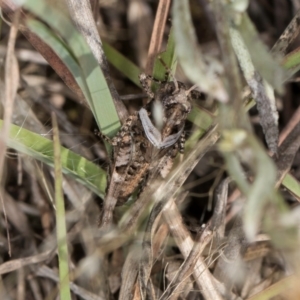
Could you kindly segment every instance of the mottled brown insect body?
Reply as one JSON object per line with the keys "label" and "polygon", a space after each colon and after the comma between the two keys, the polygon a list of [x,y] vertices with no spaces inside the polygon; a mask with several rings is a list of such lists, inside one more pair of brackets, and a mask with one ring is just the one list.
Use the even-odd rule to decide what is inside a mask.
{"label": "mottled brown insect body", "polygon": [[[129,117],[116,136],[110,141],[114,148],[113,160],[109,186],[105,199],[103,213],[101,219],[101,226],[104,227],[111,224],[114,207],[117,205],[122,205],[142,183],[147,184],[147,178],[154,176],[166,177],[172,166],[173,159],[179,151],[183,153],[184,143],[184,133],[183,131],[186,119],[191,109],[191,101],[189,93],[184,84],[179,82],[161,82],[158,89],[154,94],[150,89],[150,84],[146,82],[151,78],[141,73],[140,80],[143,87],[150,99],[149,103],[138,112]],[[162,128],[159,130],[154,124],[154,117],[152,111],[152,107],[155,103],[159,103],[162,108]]]}

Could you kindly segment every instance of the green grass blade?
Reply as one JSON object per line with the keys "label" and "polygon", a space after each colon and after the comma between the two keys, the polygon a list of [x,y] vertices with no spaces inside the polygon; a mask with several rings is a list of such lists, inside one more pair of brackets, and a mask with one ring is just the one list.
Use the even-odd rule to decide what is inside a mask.
{"label": "green grass blade", "polygon": [[282,185],[299,198],[300,198],[300,184],[298,180],[290,174],[286,174],[282,182]]}
{"label": "green grass blade", "polygon": [[283,65],[286,69],[290,69],[299,66],[300,62],[300,48],[297,48],[297,49],[286,55],[283,61]]}
{"label": "green grass blade", "polygon": [[287,54],[283,60],[283,64],[282,62],[284,68],[287,69],[287,75],[285,79],[286,80],[287,80],[293,76],[294,74],[300,70],[300,48],[298,48],[291,52],[292,53]]}
{"label": "green grass blade", "polygon": [[161,59],[171,71],[173,73],[175,72],[177,64],[177,58],[175,50],[174,30],[172,28],[171,30],[168,39],[166,50],[159,55],[156,59],[154,64],[153,73],[154,78],[163,81],[166,79],[166,74],[168,70],[166,70],[166,68],[161,62],[159,58],[161,58]]}
{"label": "green grass blade", "polygon": [[[83,91],[101,131],[108,136],[114,136],[120,127],[120,122],[107,84],[101,69],[98,64],[89,47],[83,38],[73,25],[69,18],[53,7],[49,5],[44,1],[27,0],[23,6],[39,17],[51,27],[65,40],[70,52],[80,67],[81,72],[72,75],[77,79],[81,75],[83,83],[87,86],[83,90]],[[67,57],[60,57],[64,62],[71,58]],[[52,47],[47,40],[43,41]]]}
{"label": "green grass blade", "polygon": [[[71,176],[101,197],[104,196],[106,184],[106,174],[100,167],[71,151],[61,146],[61,159],[63,171],[66,174]],[[35,159],[39,160],[53,167],[54,163],[53,145],[52,141],[30,131],[12,124],[11,125],[8,143],[8,147],[12,148]],[[0,120],[0,129],[3,125],[3,120]]]}
{"label": "green grass blade", "polygon": [[196,107],[194,107],[191,112],[188,116],[188,120],[192,122],[197,126],[202,129],[206,131],[213,123],[213,116],[203,109]]}
{"label": "green grass blade", "polygon": [[107,58],[108,61],[119,71],[129,79],[135,84],[140,87],[141,86],[138,77],[141,72],[141,70],[132,62],[111,46],[105,42],[103,42],[103,49]]}
{"label": "green grass blade", "polygon": [[69,266],[68,261],[69,259],[67,241],[67,234],[65,213],[64,200],[62,186],[62,175],[61,154],[61,150],[59,138],[58,127],[56,118],[54,113],[52,114],[53,132],[54,160],[55,184],[55,193],[56,215],[56,233],[58,249],[59,276],[60,284],[59,292],[60,294],[60,299],[64,299],[67,300],[71,299],[70,287],[69,276]]}
{"label": "green grass blade", "polygon": [[85,96],[88,97],[88,92],[87,87],[84,80],[81,69],[76,59],[75,59],[65,43],[57,36],[54,33],[54,32],[41,22],[32,19],[27,21],[27,25],[29,29],[33,32],[41,39],[48,44],[61,59],[70,71],[74,77],[77,83]]}

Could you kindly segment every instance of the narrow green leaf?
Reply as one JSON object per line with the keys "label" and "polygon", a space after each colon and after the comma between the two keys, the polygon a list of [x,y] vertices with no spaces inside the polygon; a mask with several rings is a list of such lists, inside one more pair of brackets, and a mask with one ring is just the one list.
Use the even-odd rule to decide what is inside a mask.
{"label": "narrow green leaf", "polygon": [[300,198],[300,184],[297,179],[292,176],[291,174],[286,174],[282,182],[282,185],[299,198]]}
{"label": "narrow green leaf", "polygon": [[80,67],[77,60],[73,56],[69,49],[63,40],[58,37],[54,32],[41,22],[33,19],[28,19],[27,24],[28,28],[51,47],[54,51],[62,60],[68,69],[69,69],[83,93],[88,100],[88,92],[86,84]]}
{"label": "narrow green leaf", "polygon": [[56,233],[58,249],[59,275],[60,286],[59,291],[60,295],[60,299],[64,299],[68,300],[71,299],[70,287],[69,276],[69,265],[68,263],[69,259],[67,241],[67,234],[65,213],[64,200],[62,186],[62,179],[61,150],[59,138],[58,127],[56,117],[54,113],[52,114],[53,134],[54,157],[55,189],[56,218]]}
{"label": "narrow green leaf", "polygon": [[294,74],[300,70],[300,48],[298,48],[291,52],[292,53],[287,54],[283,60],[282,64],[285,69],[287,69],[287,73],[285,79],[286,80],[290,79]]}
{"label": "narrow green leaf", "polygon": [[283,60],[283,65],[286,69],[290,69],[296,67],[300,65],[300,48],[297,48],[297,49],[286,55],[284,59]]}
{"label": "narrow green leaf", "polygon": [[188,116],[188,120],[194,123],[194,124],[202,129],[206,130],[212,125],[213,121],[213,116],[203,109],[196,107],[194,107],[191,112]]}
{"label": "narrow green leaf", "polygon": [[[66,174],[70,175],[101,197],[104,196],[106,184],[106,174],[101,168],[91,162],[71,151],[61,146],[61,159],[63,171]],[[54,166],[53,142],[37,134],[15,125],[11,124],[8,146],[16,150],[33,158],[41,161],[52,167]],[[0,129],[3,125],[3,120],[0,120]]]}
{"label": "narrow green leaf", "polygon": [[[24,5],[30,11],[38,16],[50,26],[65,40],[70,52],[80,67],[81,71],[80,73],[72,73],[74,77],[77,81],[79,75],[86,88],[83,89],[84,94],[90,106],[99,127],[103,133],[109,136],[114,136],[120,127],[120,122],[107,84],[103,74],[98,64],[89,47],[83,38],[73,25],[69,18],[60,11],[49,5],[47,2],[43,1],[27,0]],[[60,57],[64,62],[70,58],[64,56]],[[52,47],[47,40],[43,41]]]}
{"label": "narrow green leaf", "polygon": [[135,84],[140,87],[140,83],[138,77],[141,72],[139,68],[132,62],[115,49],[105,42],[103,42],[103,49],[107,58],[108,61],[118,70],[122,73]]}
{"label": "narrow green leaf", "polygon": [[[166,75],[170,69],[170,71],[173,73],[175,72],[177,64],[177,58],[175,50],[174,30],[172,28],[169,35],[166,50],[159,55],[156,59],[154,64],[153,73],[154,78],[159,79],[157,80],[165,81],[166,79]],[[161,59],[165,65],[169,68],[169,70],[167,70],[165,66],[162,64]],[[172,77],[168,79],[172,80]]]}

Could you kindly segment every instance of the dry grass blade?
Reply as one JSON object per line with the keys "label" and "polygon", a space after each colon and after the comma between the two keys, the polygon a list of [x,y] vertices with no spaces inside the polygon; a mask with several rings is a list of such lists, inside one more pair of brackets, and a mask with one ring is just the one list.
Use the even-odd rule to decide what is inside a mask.
{"label": "dry grass blade", "polygon": [[[150,220],[148,224],[148,228],[145,239],[144,249],[146,253],[143,252],[141,268],[140,269],[140,286],[142,290],[142,297],[145,296],[148,286],[148,279],[149,279],[152,262],[151,250],[151,242],[149,245],[149,238],[151,238],[151,231],[153,230],[152,226],[163,208],[169,200],[174,196],[176,192],[182,185],[191,171],[200,159],[209,148],[214,142],[218,138],[217,134],[212,135],[215,128],[200,141],[201,146],[196,147],[182,165],[173,174],[166,184],[158,188],[157,193],[159,198],[156,199],[157,203],[154,207],[150,216]],[[143,192],[139,201],[140,202],[143,200]],[[204,151],[199,152],[200,148]]]}
{"label": "dry grass blade", "polygon": [[[296,178],[295,178],[290,174],[289,173],[283,178],[280,177],[279,174],[277,178],[280,180],[276,182],[276,186],[279,186],[280,183],[292,193],[298,200],[299,202],[299,191],[300,185]],[[280,146],[291,133],[300,121],[300,108],[298,108],[293,115],[286,126],[285,127],[281,132],[279,138],[279,144]]]}
{"label": "dry grass blade", "polygon": [[163,207],[163,203],[158,203],[152,208],[147,224],[146,228],[144,232],[144,237],[142,245],[142,253],[139,265],[139,280],[140,292],[142,299],[147,299],[147,294],[150,295],[150,291],[149,286],[150,282],[149,281],[153,264],[153,245],[152,243],[157,225],[160,219],[161,212]]}
{"label": "dry grass blade", "polygon": [[[132,298],[132,292],[134,289],[138,272],[139,267],[140,255],[141,248],[140,247],[136,245],[132,245],[129,250],[130,250],[126,258],[126,260],[123,266],[122,271],[122,284],[120,289],[120,293],[119,300],[131,300]],[[139,296],[139,292],[138,290],[138,294]]]}
{"label": "dry grass blade", "polygon": [[[247,14],[243,14],[241,17],[241,22],[236,26],[241,34],[251,56],[251,58],[256,69],[260,74],[277,92],[282,93],[283,91],[283,83],[285,75],[285,72],[277,58],[271,53],[268,50],[264,44],[260,39],[257,31],[254,25],[251,20]],[[260,53],[260,56],[255,54]]]}
{"label": "dry grass blade", "polygon": [[286,28],[280,37],[275,44],[272,49],[272,52],[275,54],[284,55],[288,47],[299,34],[300,30],[300,10],[298,10],[298,11],[290,23]]}
{"label": "dry grass blade", "polygon": [[[8,221],[16,228],[25,236],[27,236],[30,240],[32,232],[31,234],[29,221],[27,220],[26,215],[22,210],[17,201],[10,196],[7,192],[3,192],[3,194],[5,201],[5,213],[6,211]],[[4,212],[4,207],[2,206],[1,205],[0,211]]]}
{"label": "dry grass blade", "polygon": [[180,290],[184,290],[183,289],[182,285],[186,284],[186,281],[193,272],[195,265],[202,253],[204,249],[208,244],[213,236],[213,232],[207,226],[200,234],[199,232],[199,236],[195,242],[193,247],[190,253],[183,263],[180,267],[175,276],[170,282],[164,293],[161,297],[162,300],[166,299],[173,299],[174,295],[178,294]]}
{"label": "dry grass blade", "polygon": [[283,296],[287,296],[287,298],[285,297],[282,299],[298,299],[299,295],[299,293],[292,294],[294,293],[292,292],[297,292],[298,286],[298,282],[299,278],[294,275],[291,275],[285,278],[284,278],[268,287],[268,288],[257,294],[246,299],[249,300],[261,300],[270,299],[279,295],[280,295],[280,299]]}
{"label": "dry grass blade", "polygon": [[146,74],[152,74],[154,63],[156,56],[161,50],[162,40],[164,32],[166,21],[169,10],[170,4],[170,0],[160,0],[159,3],[157,10],[154,24],[149,48],[146,68],[145,70]]}
{"label": "dry grass blade", "polygon": [[228,195],[228,186],[231,180],[230,178],[226,178],[228,179],[224,179],[216,190],[215,195],[215,207],[213,215],[211,219],[210,227],[217,235],[217,243],[219,244],[225,233],[225,223],[226,207]]}
{"label": "dry grass blade", "polygon": [[[19,74],[18,64],[15,56],[14,51],[18,30],[18,27],[20,15],[20,10],[18,10],[13,19],[12,25],[10,30],[7,53],[5,64],[5,94],[3,106],[5,107],[4,115],[4,119],[3,126],[0,133],[0,190],[2,191],[3,173],[5,157],[6,157],[7,142],[9,131],[13,110],[14,102],[16,95],[18,86]],[[4,200],[2,195],[1,197],[1,203],[3,210],[6,222],[7,223]],[[8,249],[9,255],[11,255],[10,238],[9,231],[7,231],[8,245]]]}
{"label": "dry grass blade", "polygon": [[287,137],[297,125],[300,121],[300,107],[298,107],[298,108],[290,119],[288,123],[285,127],[281,132],[279,138],[279,145],[281,145]]}
{"label": "dry grass blade", "polygon": [[277,166],[277,183],[276,181],[277,186],[281,183],[286,174],[289,172],[293,162],[296,154],[300,146],[300,122],[298,122],[298,123],[289,134],[282,143],[279,148],[278,155],[274,160]]}
{"label": "dry grass blade", "polygon": [[[192,250],[194,246],[194,243],[189,233],[182,222],[182,218],[178,209],[174,201],[170,200],[163,210],[163,216],[165,220],[169,227],[171,233],[176,243],[185,259],[187,259]],[[194,266],[193,274],[196,282],[203,295],[206,299],[210,299],[221,300],[223,299],[218,290],[215,280],[201,257],[199,257]]]}
{"label": "dry grass blade", "polygon": [[261,126],[262,126],[269,149],[274,153],[277,153],[278,135],[278,114],[275,102],[274,92],[270,85],[266,82],[256,70],[252,62],[250,54],[239,32],[233,25],[230,29],[230,34],[233,47],[238,59],[243,72],[245,78],[250,88],[254,98],[257,104],[257,108],[259,113]]}
{"label": "dry grass blade", "polygon": [[18,259],[9,261],[1,265],[0,266],[0,274],[3,274],[8,273],[21,268],[25,266],[34,264],[42,262],[50,258],[52,253],[53,253],[53,250],[48,250],[50,251],[46,251],[40,254],[34,255],[29,257]]}
{"label": "dry grass blade", "polygon": [[[16,101],[18,105],[14,107],[14,109],[12,119],[13,123],[21,127],[24,127],[34,132],[42,134],[46,134],[48,132],[47,131],[43,124],[39,121],[37,117],[34,113],[32,109],[24,99],[17,94],[16,97]],[[5,103],[4,82],[0,79],[0,91],[1,103]]]}
{"label": "dry grass blade", "polygon": [[200,257],[206,245],[210,242],[214,232],[218,233],[217,234],[217,242],[219,242],[221,238],[223,238],[225,227],[224,229],[224,225],[226,206],[228,190],[229,179],[223,181],[215,194],[216,200],[216,207],[210,223],[209,225],[204,228],[204,230],[199,232],[193,247],[191,251],[188,256],[180,267],[176,275],[170,283],[164,294],[162,299],[167,299],[178,290],[181,285],[193,272],[194,267],[197,261]]}
{"label": "dry grass blade", "polygon": [[11,119],[13,111],[14,102],[17,92],[19,77],[19,69],[17,61],[15,55],[14,51],[18,30],[19,21],[20,17],[20,10],[18,10],[14,16],[13,23],[12,23],[8,42],[6,59],[5,64],[5,103],[3,103],[5,109],[3,126],[1,131],[0,164],[0,178],[2,178],[2,174],[6,148],[5,144],[8,137]]}

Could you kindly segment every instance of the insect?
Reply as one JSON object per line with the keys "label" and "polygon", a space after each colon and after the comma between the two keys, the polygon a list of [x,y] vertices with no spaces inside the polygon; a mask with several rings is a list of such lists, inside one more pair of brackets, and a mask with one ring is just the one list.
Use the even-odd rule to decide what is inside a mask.
{"label": "insect", "polygon": [[[147,104],[128,118],[116,136],[112,140],[100,134],[99,135],[113,146],[113,156],[108,189],[104,202],[103,212],[100,222],[100,226],[105,228],[112,223],[113,211],[116,205],[122,205],[143,181],[147,185],[147,180],[152,177],[158,175],[165,178],[172,166],[172,162],[178,152],[183,153],[185,140],[184,133],[184,127],[186,119],[192,107],[191,100],[191,89],[187,89],[184,84],[175,80],[170,82],[160,82],[159,87],[155,93],[151,91],[149,82],[152,78],[142,73],[139,78],[142,85],[150,100]],[[159,104],[161,108],[162,120],[162,125],[159,130],[155,124],[155,115],[152,111],[153,106]]]}

